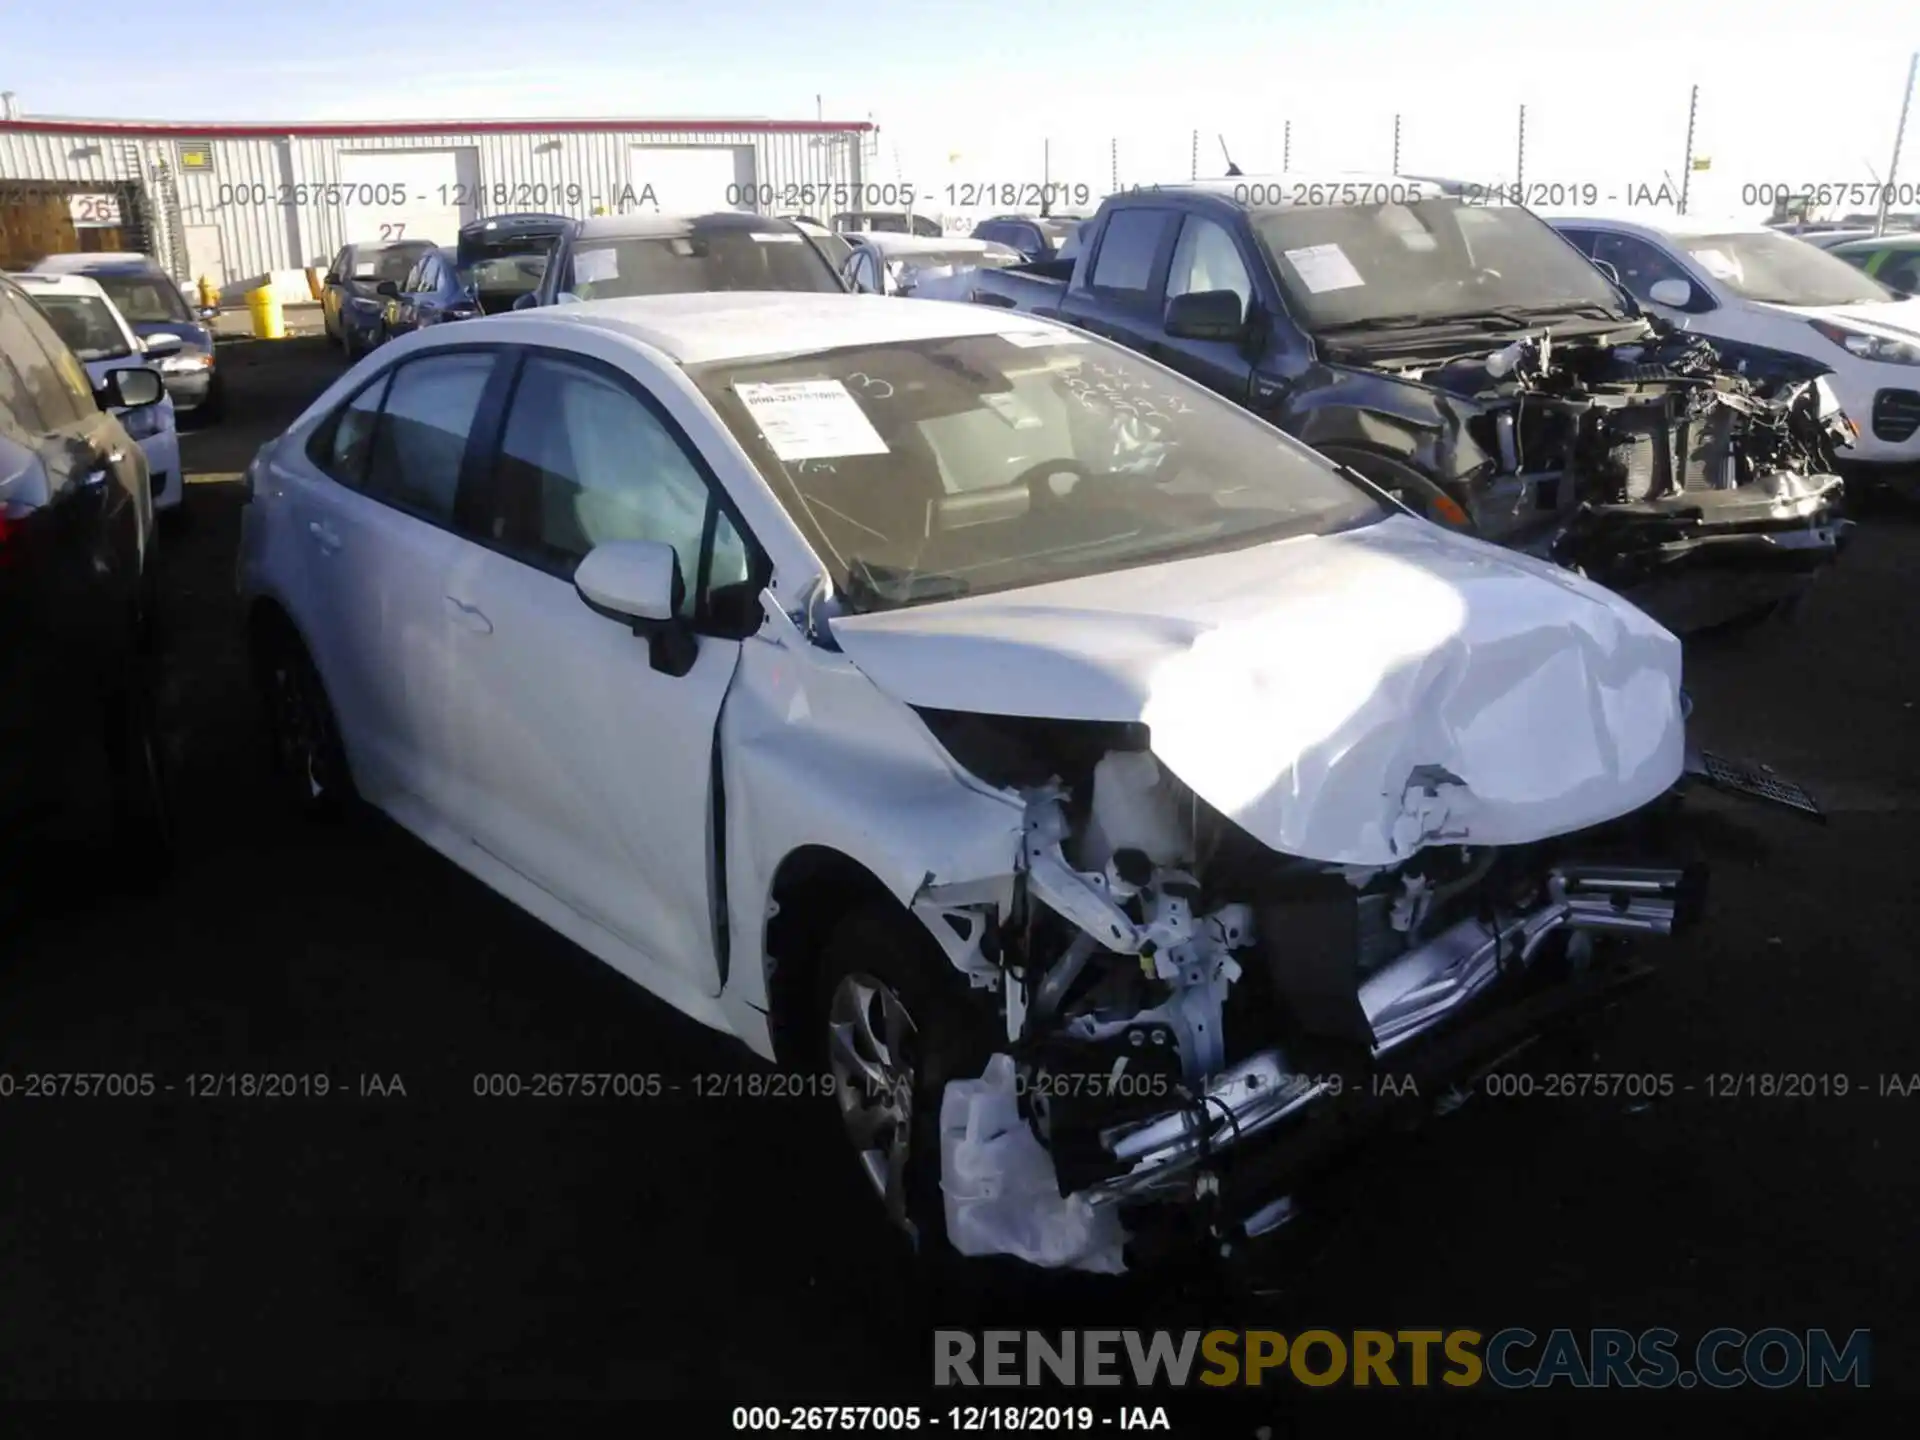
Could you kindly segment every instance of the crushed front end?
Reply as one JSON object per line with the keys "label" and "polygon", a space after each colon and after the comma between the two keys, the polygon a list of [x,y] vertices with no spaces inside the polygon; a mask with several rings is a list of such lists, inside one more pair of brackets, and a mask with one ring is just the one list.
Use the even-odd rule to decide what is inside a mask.
{"label": "crushed front end", "polygon": [[[1430,843],[1393,866],[1356,868],[1275,853],[1200,799],[1156,761],[1138,727],[1061,727],[1049,747],[1062,772],[1028,788],[1025,833],[1010,913],[1000,916],[931,889],[915,907],[928,926],[998,935],[973,977],[1002,991],[1008,1040],[980,1080],[951,1083],[941,1121],[949,1238],[963,1254],[1011,1253],[1036,1263],[1115,1271],[1124,1235],[1260,1233],[1284,1216],[1293,1188],[1410,1093],[1429,1102],[1450,1084],[1647,975],[1633,943],[1682,931],[1700,911],[1705,871],[1677,862],[1666,835],[1673,795],[1617,822],[1540,843],[1499,847]],[[1004,723],[950,716],[941,738],[961,752],[971,747],[960,727],[1005,729]]]}
{"label": "crushed front end", "polygon": [[1852,425],[1821,378],[1775,368],[1761,380],[1733,372],[1706,340],[1655,330],[1629,343],[1611,343],[1611,337],[1522,339],[1484,357],[1457,359],[1408,374],[1475,407],[1466,420],[1466,434],[1485,457],[1456,490],[1479,533],[1579,570],[1677,630],[1699,629],[1795,597],[1843,549],[1848,533],[1834,453],[1853,439]]}

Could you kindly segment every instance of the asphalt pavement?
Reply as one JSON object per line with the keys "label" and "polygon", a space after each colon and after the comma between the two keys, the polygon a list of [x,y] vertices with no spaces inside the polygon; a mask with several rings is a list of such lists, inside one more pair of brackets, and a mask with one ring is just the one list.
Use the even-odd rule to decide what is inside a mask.
{"label": "asphalt pavement", "polygon": [[[298,827],[272,803],[232,586],[241,473],[253,452],[342,369],[320,340],[223,341],[231,419],[185,435],[188,501],[164,534],[168,744],[183,802],[180,870],[151,894],[105,895],[83,875],[49,890],[0,937],[0,1074],[152,1075],[150,1097],[0,1099],[0,1396],[8,1399],[487,1400],[496,1404],[627,1403],[675,1421],[659,1434],[720,1433],[736,1403],[929,1400],[933,1324],[1473,1328],[1872,1329],[1874,1398],[1915,1390],[1920,1104],[1914,824],[1920,823],[1920,522],[1876,515],[1794,621],[1689,646],[1696,733],[1720,750],[1767,761],[1823,798],[1828,823],[1715,801],[1744,852],[1716,872],[1708,925],[1662,952],[1661,978],[1607,1024],[1591,1070],[1672,1075],[1672,1095],[1486,1097],[1353,1165],[1340,1208],[1243,1257],[1130,1280],[1043,1282],[992,1270],[965,1293],[925,1289],[876,1236],[870,1199],[804,1099],[700,1096],[692,1078],[765,1073],[742,1048],[680,1017],[382,820],[327,834]],[[1866,1416],[1859,1394],[1699,1395],[1572,1396],[1562,1386],[1553,1419],[1697,1432],[1849,1434]],[[1251,1397],[1160,1396],[1181,1434],[1319,1434],[1390,1413],[1381,1394],[1294,1386]],[[663,1075],[681,1090],[639,1099],[513,1100],[475,1095],[475,1075],[558,1071]],[[1427,1431],[1484,1433],[1542,1423],[1542,1403],[1428,1391],[1396,1399]],[[222,1076],[266,1072],[305,1078],[290,1099],[227,1095]],[[1829,1077],[1785,1097],[1741,1076]]]}

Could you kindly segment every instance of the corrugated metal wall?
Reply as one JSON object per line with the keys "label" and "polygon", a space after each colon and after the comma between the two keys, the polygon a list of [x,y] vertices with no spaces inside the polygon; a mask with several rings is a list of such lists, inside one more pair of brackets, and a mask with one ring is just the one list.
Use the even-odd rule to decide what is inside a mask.
{"label": "corrugated metal wall", "polygon": [[[271,273],[323,264],[350,238],[344,233],[341,208],[312,188],[339,183],[342,151],[471,149],[476,155],[482,214],[505,209],[541,209],[584,217],[593,211],[592,197],[613,198],[630,184],[634,146],[744,146],[753,152],[755,182],[774,193],[755,193],[753,208],[768,212],[822,209],[786,192],[796,187],[859,186],[865,169],[862,131],[750,132],[690,127],[684,130],[405,134],[320,138],[253,139],[181,134],[165,138],[34,133],[30,131],[0,131],[0,180],[133,181],[142,185],[148,209],[171,233],[154,237],[154,249],[179,277],[188,278],[185,229],[202,226],[217,229],[221,262],[229,290]],[[182,143],[212,148],[211,170],[180,170],[177,151]],[[543,199],[545,203],[488,206],[500,186],[509,200]],[[161,201],[169,178],[178,207]]]}

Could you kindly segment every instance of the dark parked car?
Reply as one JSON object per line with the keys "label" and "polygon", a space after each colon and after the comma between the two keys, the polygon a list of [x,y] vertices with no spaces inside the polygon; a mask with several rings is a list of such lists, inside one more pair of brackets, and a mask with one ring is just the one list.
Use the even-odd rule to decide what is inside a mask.
{"label": "dark parked car", "polygon": [[537,288],[544,274],[550,248],[569,221],[563,216],[509,217],[515,221],[540,221],[516,226],[511,231],[481,230],[498,222],[488,221],[463,229],[459,248],[432,249],[422,254],[404,281],[381,281],[376,291],[385,303],[375,343],[431,325],[505,311]]}
{"label": "dark parked car", "polygon": [[159,403],[165,392],[159,375],[140,362],[107,371],[97,392],[83,366],[20,287],[0,278],[0,891],[25,878],[21,869],[42,862],[72,870],[74,857],[48,838],[86,832],[97,817],[143,875],[165,866],[170,836],[153,709],[156,531],[144,454],[107,406],[136,410]]}
{"label": "dark parked car", "polygon": [[792,221],[731,210],[694,216],[632,215],[573,221],[556,244],[538,288],[514,303],[514,308],[617,297],[738,290],[841,294],[845,288],[819,249]]}
{"label": "dark parked car", "polygon": [[1832,246],[1830,252],[1892,289],[1909,296],[1920,296],[1920,234],[1899,234],[1889,233],[1878,237],[1855,239]]}
{"label": "dark parked car", "polygon": [[32,267],[39,273],[79,274],[98,282],[141,340],[162,335],[179,337],[180,347],[155,362],[177,412],[208,422],[218,421],[224,413],[225,387],[218,365],[213,334],[207,323],[219,314],[217,308],[190,305],[179,284],[150,256],[125,252],[51,256]]}
{"label": "dark parked car", "polygon": [[1779,356],[1764,378],[1736,373],[1708,343],[1645,318],[1631,297],[1533,213],[1517,205],[1467,203],[1441,185],[1404,177],[1288,178],[1208,181],[1112,196],[1100,207],[1076,259],[976,272],[973,299],[1052,317],[1121,342],[1233,399],[1341,463],[1428,518],[1587,573],[1677,628],[1697,628],[1795,600],[1845,540],[1833,448],[1852,437],[1818,365]]}
{"label": "dark parked car", "polygon": [[378,343],[387,301],[378,291],[383,282],[398,285],[408,279],[419,259],[437,248],[431,241],[413,241],[349,244],[342,249],[327,270],[322,297],[323,321],[327,337],[342,346],[351,361]]}
{"label": "dark parked car", "polygon": [[1013,214],[995,216],[976,225],[970,237],[974,239],[1000,243],[1019,251],[1029,264],[1057,258],[1063,246],[1089,216],[1079,213],[1040,216]]}

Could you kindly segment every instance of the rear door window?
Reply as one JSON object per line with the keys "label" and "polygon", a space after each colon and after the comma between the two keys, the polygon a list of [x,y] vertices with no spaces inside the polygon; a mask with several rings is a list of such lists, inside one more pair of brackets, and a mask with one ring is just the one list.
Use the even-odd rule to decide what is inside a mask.
{"label": "rear door window", "polygon": [[393,374],[367,461],[364,485],[365,493],[445,528],[452,528],[463,463],[482,399],[496,362],[491,351],[456,351],[430,354],[401,363]]}

